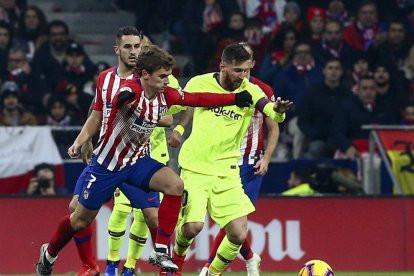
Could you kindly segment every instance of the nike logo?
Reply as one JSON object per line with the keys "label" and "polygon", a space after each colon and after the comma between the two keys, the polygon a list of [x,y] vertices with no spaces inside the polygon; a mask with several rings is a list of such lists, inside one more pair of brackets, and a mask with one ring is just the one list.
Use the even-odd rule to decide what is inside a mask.
{"label": "nike logo", "polygon": [[157,197],[151,197],[146,200],[150,201],[153,201],[157,199]]}

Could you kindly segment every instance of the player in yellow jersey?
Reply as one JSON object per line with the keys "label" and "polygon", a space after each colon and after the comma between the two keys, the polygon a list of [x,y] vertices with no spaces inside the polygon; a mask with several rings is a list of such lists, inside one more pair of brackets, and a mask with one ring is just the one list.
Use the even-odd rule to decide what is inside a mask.
{"label": "player in yellow jersey", "polygon": [[192,131],[190,135],[183,144],[179,156],[179,164],[181,168],[181,177],[184,182],[185,190],[181,215],[176,231],[176,242],[173,254],[174,263],[181,268],[176,274],[180,275],[185,256],[194,238],[203,229],[205,217],[207,211],[215,222],[226,231],[226,235],[218,249],[217,253],[208,270],[207,275],[220,275],[227,266],[237,255],[247,235],[247,215],[254,211],[254,206],[244,192],[239,174],[238,161],[240,157],[240,147],[255,108],[276,122],[282,122],[285,117],[284,112],[293,104],[289,101],[285,101],[277,98],[275,103],[270,102],[260,88],[249,81],[246,76],[250,69],[250,55],[242,45],[232,44],[225,48],[222,54],[220,66],[220,72],[201,75],[191,78],[184,90],[189,92],[206,91],[217,93],[249,91],[253,99],[253,105],[248,108],[240,108],[233,106],[214,108],[194,108]]}

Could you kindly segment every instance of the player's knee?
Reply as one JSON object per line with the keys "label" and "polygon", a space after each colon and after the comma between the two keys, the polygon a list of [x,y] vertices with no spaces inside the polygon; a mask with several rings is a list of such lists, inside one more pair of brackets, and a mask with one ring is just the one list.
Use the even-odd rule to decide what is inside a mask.
{"label": "player's knee", "polygon": [[184,183],[178,176],[171,180],[165,192],[165,194],[172,195],[182,195],[184,190]]}
{"label": "player's knee", "polygon": [[202,231],[203,227],[204,224],[202,223],[196,222],[194,223],[187,223],[183,225],[183,233],[186,239],[192,239],[194,238]]}
{"label": "player's knee", "polygon": [[243,244],[247,237],[247,231],[244,232],[230,233],[227,234],[229,241],[235,244]]}
{"label": "player's knee", "polygon": [[78,204],[78,196],[74,195],[72,198],[72,199],[69,205],[69,209],[70,213],[73,213],[75,210]]}
{"label": "player's knee", "polygon": [[152,213],[148,213],[144,214],[144,218],[146,223],[149,228],[158,228],[158,212],[150,212]]}
{"label": "player's knee", "polygon": [[71,225],[74,231],[76,232],[81,231],[85,229],[89,226],[90,222],[90,221],[77,218],[71,217]]}

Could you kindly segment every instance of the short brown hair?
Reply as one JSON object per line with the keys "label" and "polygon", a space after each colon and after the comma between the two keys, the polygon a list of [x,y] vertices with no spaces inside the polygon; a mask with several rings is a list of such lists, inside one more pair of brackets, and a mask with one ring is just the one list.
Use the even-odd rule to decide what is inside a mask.
{"label": "short brown hair", "polygon": [[147,71],[150,74],[161,68],[172,69],[175,65],[175,61],[174,57],[164,50],[155,45],[151,45],[153,46],[144,47],[139,55],[137,59],[136,71],[140,76],[143,70]]}

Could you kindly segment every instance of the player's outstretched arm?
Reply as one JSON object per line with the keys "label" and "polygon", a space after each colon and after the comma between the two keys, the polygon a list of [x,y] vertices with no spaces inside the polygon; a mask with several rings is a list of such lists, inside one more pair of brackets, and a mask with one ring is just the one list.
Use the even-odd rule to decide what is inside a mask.
{"label": "player's outstretched arm", "polygon": [[177,92],[170,92],[171,101],[169,105],[179,105],[197,107],[216,107],[221,106],[236,105],[239,107],[248,107],[253,104],[252,96],[248,91],[244,91],[237,93],[214,93],[196,92],[190,93],[173,89]]}
{"label": "player's outstretched arm", "polygon": [[159,127],[171,127],[173,123],[173,116],[171,115],[167,115],[163,116],[158,122],[157,125]]}
{"label": "player's outstretched arm", "polygon": [[80,155],[80,147],[97,133],[101,126],[102,118],[102,111],[99,111],[93,110],[91,114],[88,118],[83,127],[81,131],[75,140],[72,146],[68,148],[68,153],[71,158],[78,158]]}

